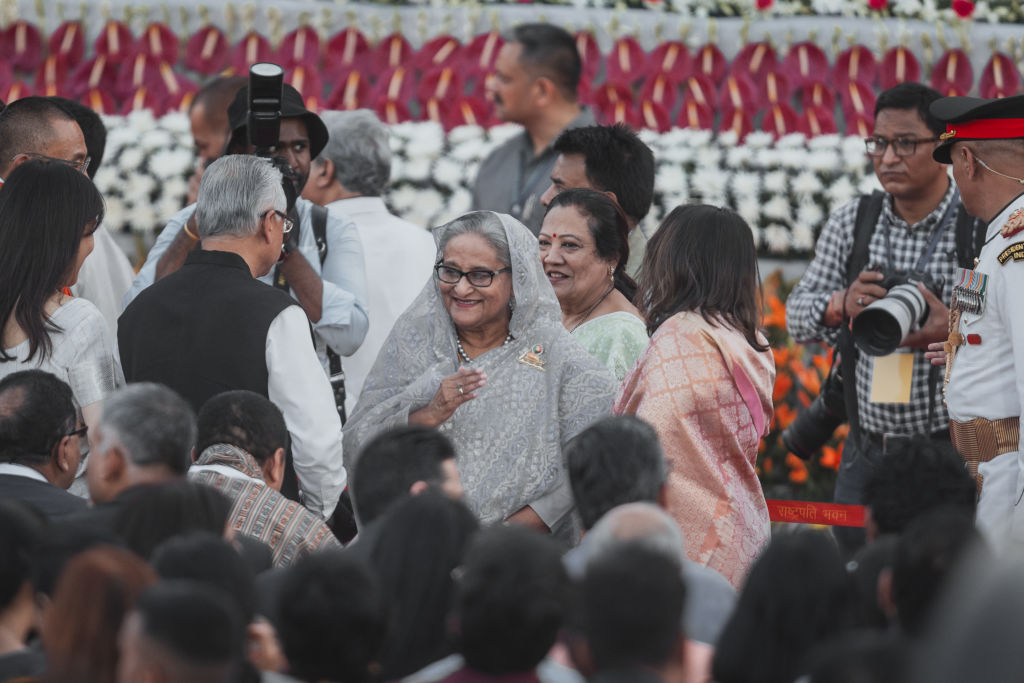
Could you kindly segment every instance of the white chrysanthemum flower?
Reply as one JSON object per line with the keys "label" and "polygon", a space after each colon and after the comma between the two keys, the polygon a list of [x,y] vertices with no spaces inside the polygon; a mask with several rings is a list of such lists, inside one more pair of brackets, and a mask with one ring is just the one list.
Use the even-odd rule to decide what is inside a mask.
{"label": "white chrysanthemum flower", "polygon": [[812,0],[811,6],[815,14],[824,15],[836,15],[843,14],[847,3],[842,0]]}
{"label": "white chrysanthemum flower", "polygon": [[775,147],[784,149],[789,148],[804,148],[806,141],[806,137],[801,133],[795,132],[783,136],[778,139]]}
{"label": "white chrysanthemum flower", "polygon": [[678,194],[682,192],[681,188],[687,187],[687,178],[685,173],[681,167],[673,164],[662,164],[657,167],[657,171],[655,179],[655,190],[666,195]]}
{"label": "white chrysanthemum flower", "polygon": [[778,195],[783,195],[788,193],[789,175],[782,171],[772,171],[765,173],[763,181],[763,190],[771,194]]}
{"label": "white chrysanthemum flower", "polygon": [[404,158],[397,155],[393,155],[391,160],[390,173],[390,185],[396,185],[402,181],[407,180],[405,162]]}
{"label": "white chrysanthemum flower", "polygon": [[420,183],[429,180],[431,171],[432,159],[424,157],[412,158],[405,164],[405,177],[412,182]]}
{"label": "white chrysanthemum flower", "polygon": [[506,123],[494,126],[488,130],[488,137],[496,146],[523,132],[523,128],[520,124]]}
{"label": "white chrysanthemum flower", "polygon": [[858,192],[861,194],[869,194],[877,190],[882,190],[884,189],[881,183],[874,173],[864,175],[858,185]]}
{"label": "white chrysanthemum flower", "polygon": [[480,140],[484,139],[485,133],[485,129],[478,125],[462,125],[454,128],[448,133],[448,143],[451,145],[457,145],[470,140]]}
{"label": "white chrysanthemum flower", "polygon": [[798,222],[793,227],[790,234],[792,249],[802,251],[809,251],[813,250],[815,243],[813,230],[810,224]]}
{"label": "white chrysanthemum flower", "polygon": [[491,148],[483,138],[476,138],[467,140],[451,147],[447,156],[455,160],[463,162],[481,160]]}
{"label": "white chrysanthemum flower", "polygon": [[830,202],[830,212],[835,210],[840,206],[851,200],[858,195],[857,189],[846,176],[839,176],[826,190],[826,194]]}
{"label": "white chrysanthemum flower", "polygon": [[812,171],[821,172],[830,172],[838,170],[841,165],[841,157],[838,148],[834,148],[816,150],[807,155],[807,168]]}
{"label": "white chrysanthemum flower", "polygon": [[805,171],[798,174],[792,181],[792,190],[798,199],[804,199],[822,190],[823,186],[818,176],[814,173],[810,171]]}
{"label": "white chrysanthemum flower", "polygon": [[764,170],[775,169],[781,167],[780,155],[780,151],[773,148],[757,148],[753,150],[754,156],[754,165]]}
{"label": "white chrysanthemum flower", "polygon": [[94,177],[94,183],[101,194],[106,195],[116,193],[120,194],[122,182],[117,170],[110,166],[101,166]]}
{"label": "white chrysanthemum flower", "polygon": [[826,217],[821,207],[817,202],[809,201],[804,201],[799,204],[795,223],[809,226],[812,228],[822,226]]}
{"label": "white chrysanthemum flower", "polygon": [[437,190],[425,189],[418,192],[415,202],[407,216],[407,220],[419,225],[432,225],[436,216],[441,210],[444,205],[444,197]]}
{"label": "white chrysanthemum flower", "polygon": [[447,207],[451,214],[448,221],[471,210],[472,202],[472,195],[468,190],[461,188],[454,191],[448,201]]}
{"label": "white chrysanthemum flower", "polygon": [[735,208],[736,212],[751,226],[757,226],[761,220],[761,204],[757,199],[749,198],[744,198],[737,202]]}
{"label": "white chrysanthemum flower", "polygon": [[857,136],[847,136],[843,141],[841,146],[843,162],[845,169],[850,172],[863,172],[869,162],[865,151],[864,140]]}
{"label": "white chrysanthemum flower", "polygon": [[157,181],[152,175],[141,173],[137,173],[129,176],[125,186],[125,199],[139,204],[144,203],[149,203],[151,194],[158,188]]}
{"label": "white chrysanthemum flower", "polygon": [[145,109],[131,111],[126,117],[128,125],[138,133],[144,133],[154,129],[157,125],[156,121],[151,110]]}
{"label": "white chrysanthemum flower", "polygon": [[406,154],[410,160],[425,159],[432,161],[441,155],[444,145],[444,132],[440,125],[433,122],[422,122],[417,136],[411,139],[405,150]]}
{"label": "white chrysanthemum flower", "polygon": [[156,213],[166,225],[167,218],[168,219],[183,208],[183,202],[181,197],[173,196],[165,192],[159,199],[154,206]]}
{"label": "white chrysanthemum flower", "polygon": [[117,159],[117,167],[124,175],[128,176],[137,173],[145,160],[145,155],[143,151],[140,147],[133,146],[125,148]]}
{"label": "white chrysanthemum flower", "polygon": [[761,178],[757,173],[741,172],[733,175],[730,182],[730,188],[734,197],[739,201],[750,199],[757,201],[761,190]]}
{"label": "white chrysanthemum flower", "polygon": [[463,165],[449,158],[443,157],[434,164],[432,176],[433,180],[440,185],[447,188],[452,189],[463,184]]}
{"label": "white chrysanthemum flower", "polygon": [[179,148],[163,149],[154,153],[149,162],[149,169],[158,179],[167,179],[185,174],[195,165],[195,158],[190,151]]}
{"label": "white chrysanthemum flower", "polygon": [[717,138],[718,144],[725,148],[734,148],[739,146],[740,140],[738,135],[735,130],[730,129],[720,133]]}
{"label": "white chrysanthemum flower", "polygon": [[726,165],[731,168],[735,169],[748,166],[752,163],[754,155],[753,150],[745,145],[740,145],[729,148],[726,152]]}
{"label": "white chrysanthemum flower", "polygon": [[762,131],[753,131],[746,136],[743,143],[754,149],[766,148],[772,146],[775,137],[770,133]]}
{"label": "white chrysanthemum flower", "polygon": [[127,225],[127,209],[125,203],[118,197],[111,196],[103,198],[105,206],[103,224],[111,231],[119,231]]}
{"label": "white chrysanthemum flower", "polygon": [[166,114],[158,120],[159,126],[164,129],[174,134],[179,134],[187,136],[191,136],[191,126],[188,115],[182,112],[175,111]]}
{"label": "white chrysanthemum flower", "polygon": [[162,195],[173,199],[179,207],[172,212],[164,215],[167,219],[174,213],[184,207],[188,192],[188,183],[182,176],[177,176],[167,180],[162,185]]}
{"label": "white chrysanthemum flower", "polygon": [[765,203],[762,210],[763,215],[770,219],[789,222],[792,218],[792,211],[788,196],[784,195],[775,195]]}
{"label": "white chrysanthemum flower", "polygon": [[707,146],[697,149],[696,156],[696,162],[698,167],[706,169],[717,169],[721,166],[723,153],[721,148],[713,146]]}
{"label": "white chrysanthemum flower", "polygon": [[806,168],[806,162],[809,155],[803,147],[792,147],[776,150],[778,155],[778,162],[781,167],[793,170],[801,170]]}
{"label": "white chrysanthemum flower", "polygon": [[413,186],[408,184],[405,184],[392,191],[390,195],[391,201],[396,212],[404,217],[408,220],[412,220],[407,215],[413,208],[419,196],[419,190]]}
{"label": "white chrysanthemum flower", "polygon": [[789,251],[791,242],[790,237],[790,232],[783,226],[774,222],[765,228],[762,235],[763,243],[770,253],[783,254]]}
{"label": "white chrysanthemum flower", "polygon": [[833,151],[840,146],[842,138],[837,134],[829,134],[811,137],[807,142],[807,147],[812,150],[820,150],[825,149]]}
{"label": "white chrysanthemum flower", "polygon": [[132,230],[146,234],[150,234],[162,227],[163,224],[151,203],[146,201],[136,203],[130,207],[127,218]]}

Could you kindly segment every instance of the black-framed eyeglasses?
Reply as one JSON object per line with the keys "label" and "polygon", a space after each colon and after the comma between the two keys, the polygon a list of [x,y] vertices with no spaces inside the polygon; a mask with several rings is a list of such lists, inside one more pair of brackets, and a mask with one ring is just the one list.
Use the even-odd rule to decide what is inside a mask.
{"label": "black-framed eyeglasses", "polygon": [[293,220],[288,217],[287,214],[282,211],[275,209],[269,209],[261,214],[260,215],[260,219],[262,220],[268,215],[272,213],[279,217],[282,221],[282,229],[284,234],[289,233],[292,229],[294,224]]}
{"label": "black-framed eyeglasses", "polygon": [[79,437],[80,469],[90,452],[89,443],[87,437],[88,431],[88,427],[79,415],[77,423],[82,425],[82,426],[63,434],[61,438],[68,437]]}
{"label": "black-framed eyeglasses", "polygon": [[[85,173],[92,158],[87,155],[84,160],[78,161],[58,158],[36,153],[25,152],[24,155],[34,159],[42,160],[64,164],[69,166],[81,173]],[[12,158],[13,161],[18,155]]]}
{"label": "black-framed eyeglasses", "polygon": [[84,425],[74,430],[63,435],[63,437],[70,437],[75,436],[82,437],[86,437],[88,430],[88,426],[83,424]]}
{"label": "black-framed eyeglasses", "polygon": [[901,137],[890,139],[880,136],[865,137],[865,148],[868,155],[874,157],[882,157],[891,143],[894,153],[898,157],[906,157],[915,154],[918,143],[929,142],[936,142],[939,138],[935,137],[927,138],[921,138]]}
{"label": "black-framed eyeglasses", "polygon": [[492,271],[488,270],[480,270],[462,271],[458,269],[439,263],[434,268],[437,278],[442,282],[449,284],[456,284],[465,276],[470,285],[483,288],[491,285],[495,276],[501,273],[512,271],[510,267],[506,267],[499,270]]}

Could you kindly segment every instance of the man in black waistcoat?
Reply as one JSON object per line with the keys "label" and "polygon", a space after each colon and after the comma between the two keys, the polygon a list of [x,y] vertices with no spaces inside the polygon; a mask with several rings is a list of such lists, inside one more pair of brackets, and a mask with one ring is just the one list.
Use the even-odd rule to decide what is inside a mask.
{"label": "man in black waistcoat", "polygon": [[281,258],[283,237],[291,228],[280,173],[264,158],[232,154],[217,160],[206,169],[200,186],[196,214],[201,249],[190,252],[184,267],[141,292],[119,319],[118,339],[123,369],[128,382],[149,381],[162,383],[178,391],[197,411],[208,398],[228,390],[247,389],[267,397],[283,411],[291,438],[295,468],[307,508],[324,517],[329,517],[347,481],[342,462],[341,426],[330,385],[315,354],[309,322],[302,308],[286,293],[258,281]]}

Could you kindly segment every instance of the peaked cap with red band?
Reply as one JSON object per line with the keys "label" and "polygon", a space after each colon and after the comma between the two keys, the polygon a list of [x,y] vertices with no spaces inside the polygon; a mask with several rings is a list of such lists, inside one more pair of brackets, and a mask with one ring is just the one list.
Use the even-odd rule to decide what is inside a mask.
{"label": "peaked cap with red band", "polygon": [[933,158],[940,163],[951,164],[951,147],[955,142],[973,140],[1013,139],[1024,138],[1024,95],[1010,97],[994,99],[967,97],[949,97],[936,100],[930,106],[930,111],[935,118],[946,124],[946,132],[940,136],[940,143],[933,152]]}

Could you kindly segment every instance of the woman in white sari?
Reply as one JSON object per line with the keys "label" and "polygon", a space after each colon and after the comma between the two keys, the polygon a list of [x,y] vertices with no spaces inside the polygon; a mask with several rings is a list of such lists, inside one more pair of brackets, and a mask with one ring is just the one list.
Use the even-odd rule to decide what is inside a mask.
{"label": "woman in white sari", "polygon": [[562,445],[600,416],[608,414],[617,385],[610,372],[572,340],[562,324],[559,304],[540,264],[536,238],[516,219],[491,212],[473,212],[435,230],[439,254],[434,276],[395,325],[368,377],[355,412],[345,428],[345,460],[350,470],[362,446],[378,432],[395,425],[413,423],[436,427],[454,441],[466,502],[483,523],[513,521],[567,535],[571,528],[572,500],[561,455]]}

